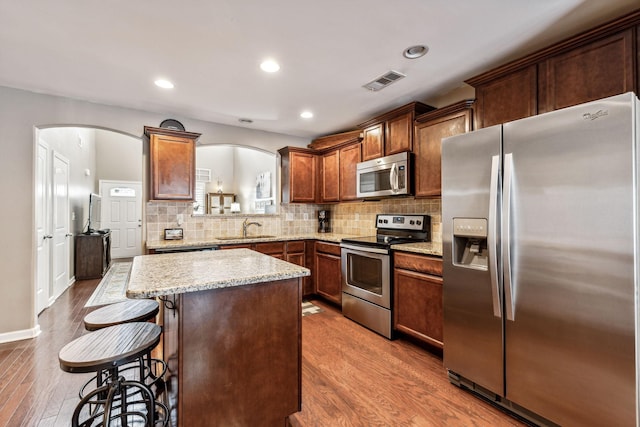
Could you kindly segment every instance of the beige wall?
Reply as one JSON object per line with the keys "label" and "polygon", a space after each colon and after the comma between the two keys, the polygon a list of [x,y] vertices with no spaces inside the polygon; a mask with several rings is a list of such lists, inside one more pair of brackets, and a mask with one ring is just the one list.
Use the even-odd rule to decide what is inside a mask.
{"label": "beige wall", "polygon": [[34,219],[34,138],[36,129],[61,125],[94,127],[115,130],[134,137],[141,137],[145,125],[158,126],[161,121],[169,117],[179,119],[189,131],[203,133],[201,140],[211,143],[247,145],[273,152],[286,145],[305,146],[309,143],[307,139],[183,118],[169,115],[115,107],[34,93],[0,86],[0,116],[4,120],[0,130],[0,147],[3,153],[0,159],[1,200],[12,209],[1,209],[0,218],[3,227],[3,244],[0,250],[0,292],[3,308],[0,312],[0,342],[29,337],[37,328],[37,320],[34,307],[34,268],[35,264]]}

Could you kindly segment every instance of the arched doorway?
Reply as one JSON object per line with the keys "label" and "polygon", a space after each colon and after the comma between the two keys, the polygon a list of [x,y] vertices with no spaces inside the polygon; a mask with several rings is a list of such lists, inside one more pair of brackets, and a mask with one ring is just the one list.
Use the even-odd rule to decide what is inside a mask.
{"label": "arched doorway", "polygon": [[[36,314],[52,304],[58,296],[74,282],[74,237],[86,231],[88,219],[89,195],[100,192],[100,181],[120,182],[124,188],[129,183],[136,184],[142,190],[143,166],[142,139],[110,129],[62,125],[37,128],[36,136],[35,223],[36,229],[35,300]],[[137,223],[140,235],[138,247],[141,254],[143,241],[143,198],[140,190],[136,207],[139,211]],[[66,160],[67,176],[65,181],[61,174],[65,166],[59,162],[61,158]],[[108,228],[111,224],[103,222],[100,228]],[[102,210],[110,210],[111,206],[106,204]]]}

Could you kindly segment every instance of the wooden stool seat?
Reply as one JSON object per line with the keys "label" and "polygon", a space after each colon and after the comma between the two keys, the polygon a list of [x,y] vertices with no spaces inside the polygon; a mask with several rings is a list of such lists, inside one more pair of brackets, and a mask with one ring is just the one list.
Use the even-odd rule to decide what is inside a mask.
{"label": "wooden stool seat", "polygon": [[[169,418],[167,407],[156,400],[153,392],[144,382],[144,366],[141,362],[135,365],[140,371],[141,381],[126,378],[120,370],[126,370],[129,363],[133,361],[140,361],[159,343],[161,335],[161,326],[148,322],[130,322],[102,328],[82,336],[65,345],[59,352],[59,361],[61,370],[72,373],[96,372],[96,388],[82,396],[72,415],[71,427],[85,426],[132,425],[156,426],[156,419],[166,426]],[[100,378],[105,372],[105,379]]]}
{"label": "wooden stool seat", "polygon": [[134,322],[145,322],[154,318],[159,311],[159,305],[157,301],[146,299],[130,300],[112,304],[105,306],[91,312],[84,317],[84,323],[87,330],[92,331],[119,324]]}
{"label": "wooden stool seat", "polygon": [[60,366],[63,371],[75,373],[94,372],[117,367],[139,358],[153,349],[160,342],[161,329],[158,325],[147,322],[136,322],[116,325],[101,329],[82,336],[64,346],[59,353]]}

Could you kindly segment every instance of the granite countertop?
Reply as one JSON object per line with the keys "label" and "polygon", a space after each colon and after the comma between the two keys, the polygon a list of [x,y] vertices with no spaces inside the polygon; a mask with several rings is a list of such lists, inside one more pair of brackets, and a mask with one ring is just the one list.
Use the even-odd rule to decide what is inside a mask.
{"label": "granite countertop", "polygon": [[334,233],[307,233],[309,234],[287,235],[283,235],[270,237],[248,236],[247,238],[229,239],[219,239],[213,238],[204,240],[165,240],[146,243],[147,249],[151,249],[156,250],[182,248],[195,248],[213,246],[237,244],[281,241],[302,240],[312,239],[336,243],[340,243],[342,238],[354,236],[344,234]]}
{"label": "granite countertop", "polygon": [[442,257],[442,242],[419,242],[417,243],[409,243],[392,245],[390,249],[397,251],[410,252],[420,254],[437,256]]}
{"label": "granite countertop", "polygon": [[[354,237],[353,235],[334,233],[306,233],[308,234],[288,235],[283,235],[270,237],[248,236],[247,238],[227,239],[187,240],[165,240],[154,242],[147,242],[147,248],[155,250],[185,248],[203,248],[215,246],[237,244],[300,240],[317,240],[335,243],[340,243],[343,238]],[[420,242],[418,243],[409,243],[392,245],[392,249],[398,251],[410,252],[427,255],[442,256],[442,242]]]}
{"label": "granite countertop", "polygon": [[134,258],[126,294],[127,298],[145,298],[246,285],[309,276],[309,269],[247,249],[231,249],[222,251],[204,251],[138,256]]}

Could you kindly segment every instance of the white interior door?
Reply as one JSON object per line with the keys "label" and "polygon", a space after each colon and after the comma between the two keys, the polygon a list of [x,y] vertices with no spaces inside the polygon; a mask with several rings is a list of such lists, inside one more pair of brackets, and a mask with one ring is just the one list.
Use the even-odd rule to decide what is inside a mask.
{"label": "white interior door", "polygon": [[100,193],[102,197],[101,227],[111,229],[111,258],[127,258],[142,255],[142,182],[114,181],[100,180]]}
{"label": "white interior door", "polygon": [[35,216],[37,261],[36,282],[36,313],[39,313],[47,307],[49,303],[49,293],[51,278],[50,261],[51,263],[51,223],[49,213],[50,187],[49,156],[49,149],[45,141],[39,140],[37,150],[36,164],[35,191]]}
{"label": "white interior door", "polygon": [[52,172],[53,178],[52,197],[53,231],[53,249],[52,272],[53,280],[50,298],[56,299],[65,290],[69,283],[69,262],[70,256],[69,252],[71,235],[69,231],[69,160],[64,157],[60,154],[54,151],[53,154],[53,167]]}

